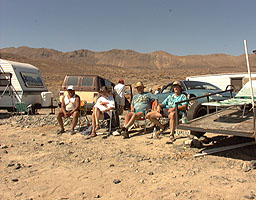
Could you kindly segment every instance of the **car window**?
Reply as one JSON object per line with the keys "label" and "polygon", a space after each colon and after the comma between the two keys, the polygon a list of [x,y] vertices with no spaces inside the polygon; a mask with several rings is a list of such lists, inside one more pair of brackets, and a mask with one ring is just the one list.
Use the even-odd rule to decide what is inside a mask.
{"label": "car window", "polygon": [[221,89],[216,86],[209,83],[196,81],[186,81],[184,82],[186,86],[189,90],[193,89],[197,89],[212,90],[219,90]]}
{"label": "car window", "polygon": [[104,86],[105,86],[105,81],[101,78],[99,78],[99,88],[100,88]]}
{"label": "car window", "polygon": [[69,85],[77,86],[78,84],[78,77],[67,77],[67,81],[66,84]]}
{"label": "car window", "polygon": [[112,83],[110,81],[106,80],[105,81],[105,86],[110,87],[108,88],[112,87]]}
{"label": "car window", "polygon": [[[168,85],[163,88],[161,93],[167,93],[174,92],[173,83],[172,83]],[[185,89],[182,83],[182,88],[183,92]]]}
{"label": "car window", "polygon": [[173,92],[173,89],[172,84],[163,89],[161,93],[168,93]]}
{"label": "car window", "polygon": [[91,77],[83,77],[82,79],[81,86],[93,86],[93,79],[95,78]]}

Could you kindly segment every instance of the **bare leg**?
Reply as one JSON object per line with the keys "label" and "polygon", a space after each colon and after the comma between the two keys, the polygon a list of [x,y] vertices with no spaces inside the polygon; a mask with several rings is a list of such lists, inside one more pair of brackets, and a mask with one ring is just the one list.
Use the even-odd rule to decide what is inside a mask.
{"label": "bare leg", "polygon": [[96,107],[94,107],[95,117],[96,129],[100,128],[99,127],[99,121],[101,113],[99,109]]}
{"label": "bare leg", "polygon": [[92,136],[96,135],[95,126],[96,128],[96,121],[95,112],[93,112],[92,117],[92,130],[91,135],[94,135]]}
{"label": "bare leg", "polygon": [[130,120],[133,116],[134,115],[136,114],[132,112],[128,113],[125,117],[125,122],[124,126],[126,127]]}
{"label": "bare leg", "polygon": [[162,116],[159,112],[155,111],[151,111],[153,112],[149,112],[146,116],[146,118],[147,118],[162,129],[164,129],[164,125],[161,124],[157,119],[157,118],[161,118]]}
{"label": "bare leg", "polygon": [[75,111],[72,115],[73,116],[72,125],[72,131],[74,131],[74,129],[76,126],[78,122],[79,115],[79,111]]}
{"label": "bare leg", "polygon": [[99,126],[99,120],[104,118],[104,116],[100,111],[98,108],[94,107],[93,109],[92,120],[92,130],[91,134],[92,136],[96,136],[96,127]]}
{"label": "bare leg", "polygon": [[125,123],[125,128],[127,128],[131,126],[134,122],[134,121],[144,117],[144,113],[140,112],[136,113],[137,114],[133,113],[130,115],[129,116],[129,121],[127,118],[127,123]]}
{"label": "bare leg", "polygon": [[65,131],[64,130],[64,126],[62,118],[64,117],[64,113],[61,111],[57,114],[57,119],[59,124],[61,128],[61,130]]}
{"label": "bare leg", "polygon": [[175,126],[175,112],[171,112],[169,115],[170,121],[170,136],[174,136]]}

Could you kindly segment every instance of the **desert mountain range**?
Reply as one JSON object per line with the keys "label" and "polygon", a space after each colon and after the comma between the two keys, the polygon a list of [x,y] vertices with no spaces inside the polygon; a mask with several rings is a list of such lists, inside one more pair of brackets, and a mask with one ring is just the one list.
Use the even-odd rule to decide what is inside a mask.
{"label": "desert mountain range", "polygon": [[[1,49],[0,53],[8,53],[30,58],[37,59],[50,59],[56,61],[75,63],[90,65],[112,66],[126,68],[137,67],[153,69],[160,69],[182,67],[205,67],[212,68],[210,67],[231,66],[241,66],[246,64],[244,55],[234,56],[223,54],[198,55],[180,56],[176,56],[168,53],[164,51],[158,51],[150,53],[141,53],[131,50],[123,50],[113,49],[108,51],[98,52],[87,50],[82,49],[64,53],[56,50],[44,48],[31,48],[22,46],[24,47],[13,48],[15,47]],[[255,66],[256,62],[256,58],[255,56],[251,62]]]}
{"label": "desert mountain range", "polygon": [[[61,52],[53,49],[41,48],[32,48],[23,46],[16,48],[13,47],[0,49],[0,58],[10,60],[29,63],[38,67],[40,70],[48,86],[49,87],[54,90],[58,89],[66,73],[67,74],[96,74],[107,78],[114,82],[115,82],[120,78],[124,78],[126,83],[133,84],[139,79],[153,88],[160,84],[164,84],[172,80],[185,78],[186,76],[217,73],[247,72],[245,55],[235,56],[223,54],[198,55],[178,56],[162,51],[158,51],[150,53],[141,53],[131,50],[123,50],[113,49],[108,51],[96,52],[84,49],[67,52]],[[252,71],[256,72],[256,55],[250,53],[249,58]]]}

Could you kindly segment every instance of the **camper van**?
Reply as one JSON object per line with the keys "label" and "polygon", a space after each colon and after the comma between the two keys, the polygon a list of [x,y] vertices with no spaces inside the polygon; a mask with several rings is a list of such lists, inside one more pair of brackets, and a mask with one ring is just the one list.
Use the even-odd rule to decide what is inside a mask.
{"label": "camper van", "polygon": [[[228,85],[230,85],[234,86],[235,90],[234,92],[237,92],[246,84],[244,83],[248,82],[248,73],[244,73],[236,74],[238,73],[234,73],[230,74],[213,74],[207,75],[195,76],[187,77],[186,80],[193,81],[198,81],[207,82],[217,86],[222,90],[224,90],[226,89]],[[252,79],[256,79],[256,74],[251,74]]]}
{"label": "camper van", "polygon": [[17,103],[22,103],[28,106],[35,108],[50,107],[52,103],[52,93],[48,91],[40,73],[39,69],[32,65],[24,63],[16,62],[0,59],[0,109],[6,109],[10,111],[14,109]]}

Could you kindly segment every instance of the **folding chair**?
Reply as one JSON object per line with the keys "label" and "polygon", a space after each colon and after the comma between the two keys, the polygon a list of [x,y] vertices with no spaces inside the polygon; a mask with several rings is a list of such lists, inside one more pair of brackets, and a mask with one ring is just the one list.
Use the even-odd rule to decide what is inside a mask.
{"label": "folding chair", "polygon": [[81,100],[80,103],[80,108],[78,121],[79,127],[80,132],[81,130],[81,119],[83,115],[84,113],[85,115],[83,116],[85,116],[87,124],[88,127],[90,123],[90,122],[87,116],[87,101],[85,100]]}
{"label": "folding chair", "polygon": [[16,102],[15,105],[16,112],[19,114],[19,113],[24,112],[26,115],[28,112],[28,110],[26,104],[23,102]]}
{"label": "folding chair", "polygon": [[[251,93],[249,82],[247,82],[241,90],[236,94],[234,98],[229,99],[218,102],[212,102],[202,103],[202,105],[209,106],[215,106],[216,108],[216,114],[218,114],[218,107],[226,107],[243,106],[243,110],[242,117],[244,117],[246,105],[252,104]],[[256,98],[256,81],[254,80],[252,81],[253,87],[253,93],[255,100]]]}

